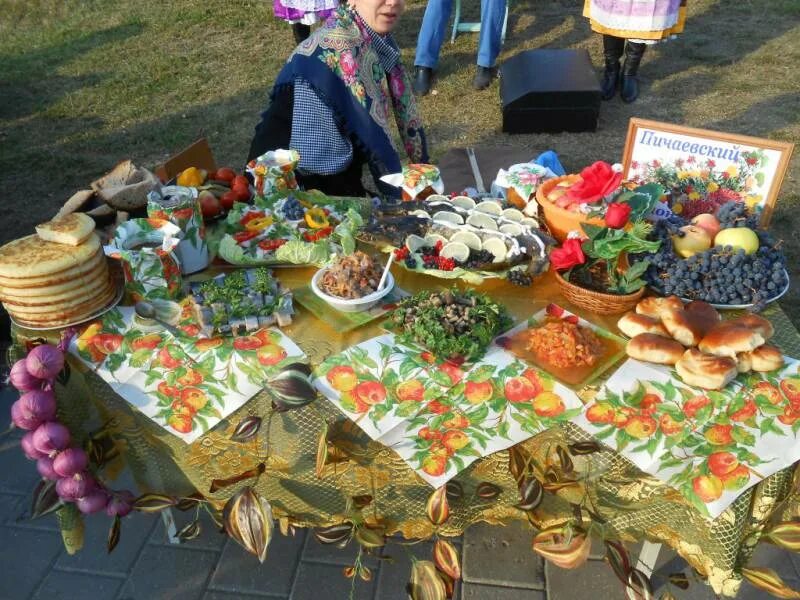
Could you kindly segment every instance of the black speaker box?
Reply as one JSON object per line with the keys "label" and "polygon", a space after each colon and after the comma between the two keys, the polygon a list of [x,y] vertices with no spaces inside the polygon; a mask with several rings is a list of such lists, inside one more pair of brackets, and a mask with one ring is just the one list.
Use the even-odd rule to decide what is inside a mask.
{"label": "black speaker box", "polygon": [[500,92],[503,110],[503,131],[509,133],[579,132],[596,131],[601,101],[601,88],[586,49],[539,49],[526,51],[516,55],[504,62],[501,67]]}

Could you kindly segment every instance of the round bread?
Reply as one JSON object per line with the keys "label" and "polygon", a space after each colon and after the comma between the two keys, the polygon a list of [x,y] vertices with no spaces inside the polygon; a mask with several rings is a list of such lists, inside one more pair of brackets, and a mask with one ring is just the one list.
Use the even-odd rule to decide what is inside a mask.
{"label": "round bread", "polygon": [[628,337],[632,338],[642,333],[649,333],[669,338],[669,334],[660,321],[661,320],[631,311],[622,316],[618,321],[617,325],[621,332]]}
{"label": "round bread", "polygon": [[42,305],[28,305],[16,304],[8,302],[3,303],[6,309],[15,313],[21,316],[35,317],[40,315],[57,314],[78,309],[82,306],[91,302],[99,296],[106,294],[109,289],[114,289],[114,283],[110,279],[103,281],[99,286],[71,299]]}
{"label": "round bread", "polygon": [[46,307],[50,308],[58,306],[68,302],[79,300],[89,299],[98,293],[104,290],[110,282],[110,277],[107,271],[102,273],[92,281],[86,283],[76,288],[57,294],[46,296],[19,297],[15,296],[0,296],[0,300],[8,307]]}
{"label": "round bread", "polygon": [[32,302],[40,302],[43,298],[53,299],[73,293],[84,287],[91,286],[99,280],[108,278],[109,274],[106,257],[101,256],[101,262],[96,263],[95,267],[89,272],[73,276],[67,281],[50,285],[26,288],[16,288],[0,285],[0,301],[15,301],[19,303]]}
{"label": "round bread", "polygon": [[10,278],[22,278],[48,275],[69,269],[85,263],[95,255],[100,248],[100,241],[96,234],[92,233],[85,242],[76,246],[69,246],[52,242],[43,241],[38,235],[31,235],[13,241],[0,248],[0,276]]}
{"label": "round bread", "polygon": [[683,303],[676,295],[665,297],[647,297],[640,301],[636,306],[636,313],[648,316],[658,319],[662,319],[664,313],[669,310],[678,310],[683,308]]}
{"label": "round bread", "polygon": [[88,302],[81,306],[71,310],[32,316],[28,315],[19,315],[9,309],[9,314],[19,325],[33,327],[58,327],[63,326],[69,323],[79,322],[88,318],[106,307],[116,296],[116,288],[112,285],[108,292]]}
{"label": "round bread", "polygon": [[662,323],[673,338],[685,346],[696,346],[717,323],[717,319],[714,316],[698,311],[677,310],[671,309],[664,312],[662,316]]}
{"label": "round bread", "polygon": [[85,214],[73,212],[36,226],[36,231],[39,237],[43,240],[67,245],[76,246],[83,242],[91,235],[95,228],[95,222],[91,217]]}
{"label": "round bread", "polygon": [[674,364],[680,359],[684,352],[684,347],[676,341],[656,334],[648,333],[643,333],[636,336],[629,341],[626,347],[627,354],[632,358],[643,361],[661,364]]}
{"label": "round bread", "polygon": [[744,373],[752,371],[752,365],[751,352],[744,352],[736,354],[737,369],[739,373]]}
{"label": "round bread", "polygon": [[721,389],[736,377],[738,371],[736,361],[732,358],[715,356],[703,353],[696,349],[690,347],[675,365],[677,373],[686,384],[708,389]]}
{"label": "round bread", "polygon": [[763,345],[749,353],[753,371],[762,372],[768,372],[773,371],[782,367],[784,363],[782,352],[773,346],[767,345]]}
{"label": "round bread", "polygon": [[9,278],[0,276],[0,289],[9,290],[26,290],[35,288],[55,285],[72,282],[77,277],[85,275],[98,268],[101,262],[107,262],[102,248],[96,254],[83,264],[55,273],[42,276],[23,278]]}
{"label": "round bread", "polygon": [[750,313],[748,313],[724,322],[726,324],[746,327],[758,331],[766,341],[774,335],[774,328],[770,321],[757,315]]}
{"label": "round bread", "polygon": [[723,356],[735,358],[738,353],[752,351],[765,343],[765,339],[758,331],[745,327],[722,323],[714,328],[705,335],[698,345],[700,351],[717,356]]}

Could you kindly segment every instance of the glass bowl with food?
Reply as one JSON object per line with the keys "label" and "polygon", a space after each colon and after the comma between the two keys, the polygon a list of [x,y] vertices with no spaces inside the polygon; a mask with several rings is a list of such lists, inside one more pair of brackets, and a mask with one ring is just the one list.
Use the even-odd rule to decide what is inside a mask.
{"label": "glass bowl with food", "polygon": [[311,288],[315,295],[322,299],[332,307],[343,312],[359,312],[367,310],[374,306],[394,288],[394,279],[390,271],[382,288],[378,288],[383,271],[382,266],[371,257],[363,252],[358,251],[351,254],[337,258],[332,263],[318,271],[311,280]]}

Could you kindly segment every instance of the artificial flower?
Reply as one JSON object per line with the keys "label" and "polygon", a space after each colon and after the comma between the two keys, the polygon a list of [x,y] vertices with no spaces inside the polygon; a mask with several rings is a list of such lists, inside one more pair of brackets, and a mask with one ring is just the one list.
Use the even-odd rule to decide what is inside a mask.
{"label": "artificial flower", "polygon": [[632,209],[630,204],[623,202],[616,202],[608,204],[605,216],[605,222],[606,226],[615,229],[622,229],[628,222]]}
{"label": "artificial flower", "polygon": [[568,269],[586,263],[586,257],[582,249],[582,239],[571,238],[564,241],[560,248],[556,248],[551,251],[550,257],[550,261],[554,268],[559,271]]}
{"label": "artificial flower", "polygon": [[610,164],[602,161],[598,161],[580,171],[581,180],[570,186],[565,195],[573,203],[593,203],[612,193],[618,188],[622,178],[622,173],[614,170]]}

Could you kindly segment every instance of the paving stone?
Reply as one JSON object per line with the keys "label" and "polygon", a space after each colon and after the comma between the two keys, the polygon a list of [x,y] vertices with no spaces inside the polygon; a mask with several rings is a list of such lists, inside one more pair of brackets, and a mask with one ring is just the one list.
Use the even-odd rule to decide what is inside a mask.
{"label": "paving stone", "polygon": [[256,594],[289,595],[305,540],[306,532],[300,529],[295,536],[285,537],[277,531],[270,545],[267,560],[261,565],[257,559],[232,540],[227,541],[209,586],[209,591],[238,592]]}
{"label": "paving stone", "polygon": [[463,600],[548,600],[545,591],[520,588],[503,587],[464,582],[460,598]]}
{"label": "paving stone", "polygon": [[[351,588],[354,584],[354,593],[351,597],[356,600],[371,600],[375,591],[375,577],[370,582],[366,582],[359,578],[351,579],[346,578],[343,574],[341,566],[321,563],[303,562],[298,569],[297,576],[291,592],[290,600],[318,600],[322,597],[332,599],[345,599],[350,597]],[[399,600],[400,596],[392,597]]]}
{"label": "paving stone", "polygon": [[124,579],[100,576],[96,574],[86,574],[53,570],[47,576],[33,597],[33,600],[75,600],[82,593],[94,600],[113,600],[116,596],[119,589],[124,584]]}
{"label": "paving stone", "polygon": [[622,598],[624,594],[622,585],[608,565],[602,561],[591,560],[576,570],[561,569],[545,561],[545,574],[547,585],[547,600],[591,600],[617,598]]}
{"label": "paving stone", "polygon": [[796,581],[800,579],[800,570],[796,567],[800,563],[794,555],[795,553],[789,551],[767,543],[761,543],[756,546],[755,551],[749,562],[749,566],[756,567],[766,567],[775,570],[784,580],[791,579]]}
{"label": "paving stone", "polygon": [[544,589],[545,585],[543,563],[542,559],[531,550],[532,529],[526,524],[516,521],[505,527],[496,526],[481,523],[469,527],[464,534],[463,561],[463,581],[468,582],[533,589]]}
{"label": "paving stone", "polygon": [[[393,562],[383,561],[377,580],[377,587],[376,600],[406,600],[408,597],[405,591],[411,572],[411,555],[420,560],[432,561],[433,542],[428,541],[403,547],[391,543],[384,549],[383,556],[392,556]],[[454,598],[459,598],[461,582],[457,582],[455,587]],[[460,544],[456,544],[462,538],[447,538],[460,548]]]}
{"label": "paving stone", "polygon": [[10,494],[0,493],[0,524],[4,524],[8,522],[12,523],[16,521],[24,511],[23,500],[27,498],[26,496]]}
{"label": "paving stone", "polygon": [[1,527],[0,532],[0,598],[28,598],[49,571],[53,562],[63,547],[60,535],[54,532],[7,527]]}
{"label": "paving stone", "polygon": [[122,519],[120,540],[113,552],[109,555],[106,549],[108,533],[113,519],[102,513],[84,517],[85,529],[84,546],[82,550],[71,556],[64,551],[56,563],[56,567],[63,570],[124,575],[129,574],[154,526],[162,524],[159,517],[140,513],[134,511]]}
{"label": "paving stone", "polygon": [[[201,549],[217,551],[221,551],[228,538],[224,533],[220,533],[219,529],[207,512],[201,509],[199,517],[201,532],[198,537],[188,541],[181,545],[193,549]],[[154,527],[150,539],[150,544],[167,545],[172,545],[168,539],[166,530],[159,516],[159,524]],[[177,531],[194,519],[194,511],[182,512],[176,510],[172,512],[175,518]]]}
{"label": "paving stone", "polygon": [[[262,600],[266,597],[263,595],[254,595],[238,593],[231,593],[211,591],[206,593],[203,597],[203,600]],[[274,596],[266,596],[267,598],[271,597],[276,598],[288,598],[285,596],[276,595]]]}
{"label": "paving stone", "polygon": [[[336,545],[322,544],[317,541],[313,534],[309,532],[307,535],[305,545],[301,557],[301,561],[307,561],[331,564],[344,566],[353,564],[354,559],[358,552],[358,545],[355,541],[351,541],[345,548],[340,548]],[[371,567],[376,566],[380,562],[376,557],[365,556],[361,558],[363,563]]]}
{"label": "paving stone", "polygon": [[[4,474],[0,480],[0,492],[7,492],[28,495],[32,492],[40,477],[37,471],[35,462],[27,459],[19,446],[23,431],[15,430],[6,437],[3,441],[5,449],[0,452],[0,473]],[[0,404],[0,413],[9,411],[6,404]]]}
{"label": "paving stone", "polygon": [[141,554],[130,577],[125,583],[119,596],[119,600],[199,600],[203,596],[209,576],[218,558],[218,554],[214,552],[188,550],[182,547],[171,547],[147,545]]}

